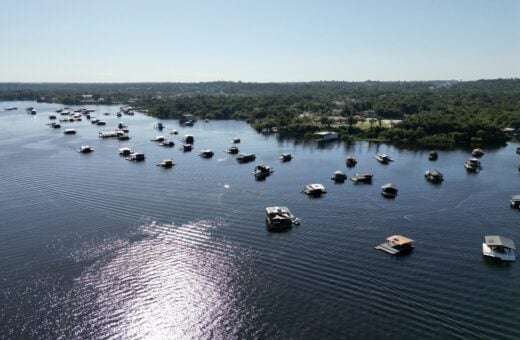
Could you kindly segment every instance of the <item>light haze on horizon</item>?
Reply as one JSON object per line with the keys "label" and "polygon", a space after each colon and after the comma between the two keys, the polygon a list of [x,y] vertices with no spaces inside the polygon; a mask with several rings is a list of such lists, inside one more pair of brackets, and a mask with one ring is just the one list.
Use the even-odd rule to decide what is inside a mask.
{"label": "light haze on horizon", "polygon": [[224,80],[254,82],[272,82],[334,80],[358,81],[371,80],[406,80],[520,78],[520,0],[467,0],[339,1],[169,1],[165,0],[133,1],[3,0],[1,6],[3,15],[0,24],[0,82],[142,82],[147,81],[192,82]]}

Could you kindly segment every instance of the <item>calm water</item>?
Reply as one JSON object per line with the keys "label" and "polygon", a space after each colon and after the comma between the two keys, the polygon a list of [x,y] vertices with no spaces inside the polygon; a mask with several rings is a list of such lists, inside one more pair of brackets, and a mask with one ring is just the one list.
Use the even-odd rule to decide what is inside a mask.
{"label": "calm water", "polygon": [[[3,102],[0,107],[19,106],[19,111],[0,111],[0,338],[212,338],[216,339],[251,338],[520,338],[520,263],[502,264],[485,261],[480,252],[484,235],[500,234],[520,243],[520,212],[509,208],[509,197],[520,192],[519,158],[513,144],[498,150],[488,150],[482,160],[484,169],[476,175],[467,174],[463,167],[468,151],[441,152],[438,162],[428,162],[426,152],[415,152],[362,142],[348,146],[339,143],[320,148],[313,144],[277,140],[276,136],[261,136],[243,122],[226,121],[197,122],[193,128],[179,128],[177,121],[162,121],[167,128],[161,133],[153,129],[158,120],[142,115],[115,117],[118,107],[95,106],[97,117],[108,111],[106,127],[93,126],[89,121],[62,124],[62,129],[48,128],[48,115],[60,106],[27,102]],[[288,205],[303,223],[286,233],[269,233],[264,226],[264,207],[272,205]],[[407,257],[393,257],[372,248],[394,232],[416,239],[416,250]],[[329,178],[336,169],[349,173],[368,171],[375,174],[373,185],[334,184]],[[241,137],[240,150],[258,155],[255,163],[239,164],[224,151],[235,136]],[[125,142],[97,138],[97,131],[113,129],[120,120],[128,124],[132,140]],[[299,192],[307,183],[323,183],[329,191],[322,199],[312,199]],[[127,162],[116,151],[126,145],[146,153],[146,161],[139,163]],[[179,129],[175,148],[161,148],[149,140],[159,134],[167,136],[172,128]],[[251,172],[257,162],[273,166],[276,172],[264,181],[255,181]],[[445,174],[444,184],[434,186],[423,179],[423,171],[435,167]],[[390,181],[401,189],[396,200],[385,200],[379,193],[380,186]],[[181,153],[179,139],[186,133],[195,135],[195,150],[190,153]],[[387,166],[378,164],[373,157],[378,151],[391,155],[396,161]],[[347,154],[355,154],[359,161],[354,171],[346,169],[344,161]],[[169,170],[154,166],[163,158],[173,158],[178,165]],[[72,149],[88,143],[97,149],[91,154],[79,154]],[[216,151],[213,159],[200,159],[197,151],[208,147]],[[283,152],[293,153],[294,160],[281,164],[276,157]],[[72,137],[62,134],[65,127],[75,127],[78,133]],[[33,105],[39,113],[35,116],[27,115],[24,108]]]}

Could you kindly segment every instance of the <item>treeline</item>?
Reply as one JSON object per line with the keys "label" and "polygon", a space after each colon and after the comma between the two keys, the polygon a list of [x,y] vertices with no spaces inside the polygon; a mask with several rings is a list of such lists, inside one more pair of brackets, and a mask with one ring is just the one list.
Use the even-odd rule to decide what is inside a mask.
{"label": "treeline", "polygon": [[[298,83],[252,83],[230,82],[186,83],[85,84],[0,84],[0,100],[15,100],[40,99],[47,101],[68,104],[83,103],[85,94],[91,95],[94,101],[102,97],[105,103],[128,103],[146,110],[151,115],[161,118],[177,118],[184,114],[192,114],[201,118],[246,120],[257,129],[276,127],[281,133],[304,136],[321,129],[337,130],[346,139],[367,139],[393,142],[398,144],[442,148],[449,148],[457,146],[482,146],[502,144],[511,137],[503,132],[503,128],[520,129],[520,79],[499,79],[466,82],[450,81],[406,82],[320,82]],[[380,123],[384,119],[398,119],[403,121],[390,127]],[[356,124],[359,118],[368,117],[368,124]],[[328,118],[333,113],[344,118],[332,121]]]}

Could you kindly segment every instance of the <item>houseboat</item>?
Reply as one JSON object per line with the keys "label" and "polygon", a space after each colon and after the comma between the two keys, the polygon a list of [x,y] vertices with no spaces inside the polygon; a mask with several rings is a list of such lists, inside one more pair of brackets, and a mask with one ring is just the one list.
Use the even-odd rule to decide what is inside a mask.
{"label": "houseboat", "polygon": [[510,204],[512,208],[520,208],[520,195],[513,195],[511,198]]}
{"label": "houseboat", "polygon": [[102,120],[98,120],[96,123],[96,125],[101,126],[107,125],[106,124],[106,122]]}
{"label": "houseboat", "polygon": [[153,139],[151,139],[151,141],[156,142],[161,142],[165,141],[165,137],[163,136],[157,136]]}
{"label": "houseboat", "polygon": [[402,254],[408,253],[414,249],[413,242],[415,241],[405,236],[399,235],[394,235],[387,237],[387,241],[375,247],[375,249],[383,251],[393,255]]}
{"label": "houseboat", "polygon": [[72,128],[73,129],[66,129],[64,130],[64,134],[69,135],[76,134],[76,130]]}
{"label": "houseboat", "polygon": [[315,142],[321,143],[330,142],[337,140],[339,138],[337,133],[336,132],[324,131],[322,132],[318,132],[313,134],[313,135]]}
{"label": "houseboat", "polygon": [[472,151],[471,153],[473,157],[482,157],[484,155],[484,151],[482,149],[478,148],[477,148],[473,150]]}
{"label": "houseboat", "polygon": [[283,162],[287,162],[292,160],[292,155],[289,153],[284,153],[278,158]]}
{"label": "houseboat", "polygon": [[346,159],[346,166],[350,168],[351,167],[355,167],[357,163],[357,159],[353,156],[348,156]]}
{"label": "houseboat", "polygon": [[170,168],[174,166],[172,165],[176,165],[175,164],[172,159],[164,159],[166,160],[162,160],[159,164],[156,165],[165,168]]}
{"label": "houseboat", "polygon": [[441,183],[444,179],[443,180],[443,175],[440,171],[434,170],[427,170],[424,175],[425,179],[430,182],[435,183]]}
{"label": "houseboat", "polygon": [[130,148],[126,147],[122,148],[119,149],[119,154],[123,156],[129,156],[132,152],[132,150]]}
{"label": "houseboat", "polygon": [[351,177],[351,180],[355,183],[361,183],[370,184],[372,183],[373,175],[374,174],[366,173],[356,173],[355,175]]}
{"label": "houseboat", "polygon": [[119,133],[119,131],[115,131],[117,132],[117,139],[120,140],[129,140],[130,138],[131,137],[127,134],[123,132],[124,133]]}
{"label": "houseboat", "polygon": [[338,183],[343,183],[347,178],[346,174],[342,171],[335,171],[332,176],[331,179]]}
{"label": "houseboat", "polygon": [[464,164],[465,167],[468,172],[475,172],[480,170],[481,169],[481,165],[480,161],[476,158],[473,157],[466,160]]}
{"label": "houseboat", "polygon": [[293,215],[287,207],[280,207],[274,206],[276,207],[266,207],[266,224],[270,230],[281,230],[290,229],[294,225],[299,225],[300,223],[299,219]]}
{"label": "houseboat", "polygon": [[236,159],[238,163],[245,163],[253,161],[256,159],[256,155],[252,153],[242,153],[238,155]]}
{"label": "houseboat", "polygon": [[52,122],[53,123],[49,124],[51,128],[56,128],[56,129],[61,127],[62,126],[58,123]]}
{"label": "houseboat", "polygon": [[235,146],[232,146],[230,147],[226,150],[224,151],[230,154],[237,154],[239,153],[239,149]]}
{"label": "houseboat", "polygon": [[80,147],[80,149],[76,150],[81,153],[89,153],[94,151],[95,149],[89,145],[84,145]]}
{"label": "houseboat", "polygon": [[192,145],[190,144],[183,144],[181,147],[181,151],[186,152],[188,152],[192,150]]}
{"label": "houseboat", "polygon": [[99,138],[116,138],[118,137],[118,133],[115,131],[99,131],[98,134]]}
{"label": "houseboat", "polygon": [[252,173],[257,177],[265,177],[270,175],[274,170],[270,167],[262,164],[262,165],[256,165]]}
{"label": "houseboat", "polygon": [[382,164],[388,164],[393,161],[388,155],[384,154],[379,154],[375,156],[374,156],[376,160]]}
{"label": "houseboat", "polygon": [[308,195],[313,196],[319,196],[323,194],[326,194],[327,192],[326,188],[321,184],[309,184],[304,187],[303,192]]}
{"label": "houseboat", "polygon": [[493,258],[498,260],[505,261],[515,261],[516,259],[514,250],[516,249],[514,242],[510,239],[500,236],[485,236],[485,241],[482,245],[482,251],[484,256]]}
{"label": "houseboat", "polygon": [[49,119],[52,120],[56,120],[57,117],[54,115],[49,115]]}
{"label": "houseboat", "polygon": [[381,193],[384,197],[389,198],[395,198],[398,194],[398,187],[391,183],[387,183],[381,187]]}
{"label": "houseboat", "polygon": [[164,128],[163,124],[160,122],[158,122],[155,126],[156,129],[161,130]]}
{"label": "houseboat", "polygon": [[135,152],[137,153],[131,153],[126,159],[130,161],[141,161],[145,160],[145,154],[140,152]]}
{"label": "houseboat", "polygon": [[159,146],[166,147],[172,147],[176,144],[173,141],[165,140],[162,142],[158,143]]}
{"label": "houseboat", "polygon": [[213,157],[214,153],[211,149],[205,149],[200,151],[199,156],[201,156],[203,158],[209,158]]}
{"label": "houseboat", "polygon": [[236,144],[236,143],[240,143],[241,142],[240,138],[234,138],[233,137],[232,142]]}
{"label": "houseboat", "polygon": [[194,121],[192,120],[191,120],[184,122],[183,125],[186,126],[190,127],[194,125]]}
{"label": "houseboat", "polygon": [[430,161],[434,161],[438,159],[438,152],[436,151],[430,151],[429,154],[428,158]]}
{"label": "houseboat", "polygon": [[193,144],[194,142],[194,137],[191,135],[185,135],[183,139],[183,142],[187,144]]}

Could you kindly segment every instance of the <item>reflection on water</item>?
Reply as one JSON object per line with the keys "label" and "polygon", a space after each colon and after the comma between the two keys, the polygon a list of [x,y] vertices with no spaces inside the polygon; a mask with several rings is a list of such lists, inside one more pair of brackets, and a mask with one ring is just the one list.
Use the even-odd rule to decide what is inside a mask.
{"label": "reflection on water", "polygon": [[[496,338],[520,338],[520,305],[513,303],[520,299],[520,267],[516,264],[496,264],[482,258],[481,245],[484,235],[498,234],[520,242],[519,211],[509,208],[509,196],[519,193],[516,145],[485,152],[482,172],[469,175],[462,165],[469,156],[467,151],[440,152],[437,162],[428,161],[428,151],[408,151],[377,143],[331,143],[322,148],[318,144],[260,135],[243,122],[225,121],[200,122],[186,129],[173,120],[163,120],[165,131],[178,130],[180,135],[170,135],[178,146],[186,133],[195,135],[195,150],[214,149],[215,158],[203,161],[196,152],[183,153],[177,148],[163,148],[150,141],[157,133],[157,120],[143,115],[116,117],[117,106],[96,106],[97,113],[108,112],[107,126],[101,129],[87,121],[62,124],[78,131],[73,137],[44,125],[57,105],[18,102],[0,106],[37,107],[37,116],[14,111],[0,113],[0,259],[0,338],[360,338]],[[269,233],[265,225],[265,206],[288,206],[303,224],[285,233]],[[416,240],[416,248],[411,255],[397,258],[372,249],[391,234],[403,234]],[[373,185],[334,184],[330,177],[335,170],[345,171],[349,177],[362,172],[374,173]],[[235,156],[224,152],[234,137],[241,137],[240,150],[257,154],[255,163],[237,164]],[[130,127],[130,141],[97,138],[98,131],[114,128],[121,120]],[[146,154],[146,160],[137,164],[118,156],[118,149],[127,146]],[[314,200],[300,191],[309,183],[324,183],[328,193]],[[276,170],[267,180],[257,182],[251,172],[256,164],[267,164]],[[381,185],[391,182],[399,186],[399,197],[386,201],[380,194]],[[424,179],[424,170],[439,169],[446,179],[439,185],[432,185]],[[382,166],[373,158],[378,153],[388,154],[396,161]],[[162,160],[172,158],[177,165],[166,172],[155,165]],[[92,145],[96,151],[85,156],[73,150],[86,144]],[[359,160],[355,168],[346,168],[345,157],[352,154]],[[283,163],[277,158],[285,151],[293,155],[291,162]]]}

